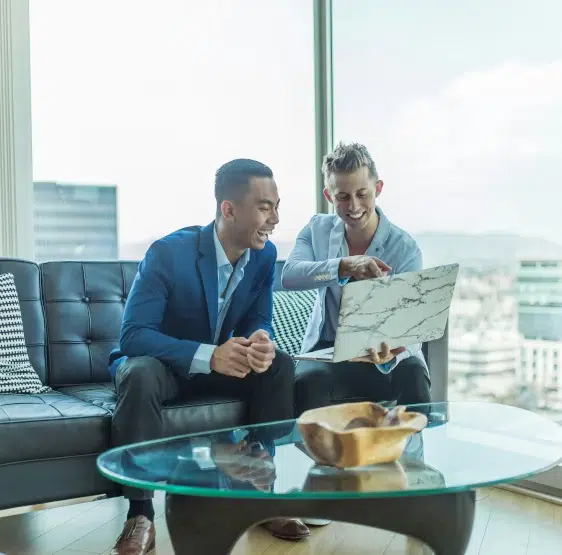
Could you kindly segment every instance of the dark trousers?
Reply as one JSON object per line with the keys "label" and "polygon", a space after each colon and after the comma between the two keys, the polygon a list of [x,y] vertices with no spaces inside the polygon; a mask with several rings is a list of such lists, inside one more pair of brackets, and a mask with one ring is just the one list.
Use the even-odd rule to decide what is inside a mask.
{"label": "dark trousers", "polygon": [[[252,372],[242,379],[222,375],[215,372],[208,374],[196,374],[187,379],[179,376],[159,361],[150,357],[139,357],[127,359],[118,369],[115,379],[117,395],[117,402],[112,423],[112,443],[116,446],[162,438],[164,436],[162,406],[186,396],[209,396],[222,394],[236,396],[246,400],[249,409],[248,420],[252,424],[291,419],[294,417],[294,364],[292,358],[284,352],[276,351],[276,356],[267,372],[259,374]],[[123,488],[124,496],[130,499],[150,499],[154,493],[133,488]]]}
{"label": "dark trousers", "polygon": [[[430,380],[425,365],[416,357],[408,357],[402,361],[388,374],[381,373],[373,363],[359,362],[326,363],[314,361],[298,361],[295,373],[295,401],[297,417],[306,410],[323,407],[333,403],[348,402],[367,399],[374,402],[395,401],[401,405],[408,404],[431,403]],[[329,344],[320,343],[315,349],[326,348]]]}

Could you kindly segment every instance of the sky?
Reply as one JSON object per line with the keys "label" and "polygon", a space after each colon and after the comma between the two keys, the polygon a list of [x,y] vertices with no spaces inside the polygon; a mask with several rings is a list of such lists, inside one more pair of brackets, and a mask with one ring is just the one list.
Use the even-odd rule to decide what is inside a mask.
{"label": "sky", "polygon": [[[253,157],[272,166],[279,188],[282,204],[277,236],[292,239],[314,213],[314,97],[312,0],[207,0],[201,3],[182,0],[146,0],[30,0],[34,180],[118,185],[120,243],[142,242],[187,225],[208,223],[214,215],[213,174],[221,164],[235,157]],[[414,234],[424,231],[508,232],[562,241],[562,43],[559,38],[562,4],[557,0],[472,0],[468,2],[445,0],[333,0],[334,112],[335,140],[363,141],[371,151],[385,185],[380,203],[391,220]]]}
{"label": "sky", "polygon": [[562,220],[559,215],[562,202],[562,43],[558,26],[562,18],[562,4],[556,0],[473,0],[469,2],[445,0],[394,0],[390,2],[366,0],[336,0],[334,4],[334,58],[335,134],[338,139],[363,141],[372,152],[385,185],[380,204],[397,223],[412,231],[502,231],[562,241]]}

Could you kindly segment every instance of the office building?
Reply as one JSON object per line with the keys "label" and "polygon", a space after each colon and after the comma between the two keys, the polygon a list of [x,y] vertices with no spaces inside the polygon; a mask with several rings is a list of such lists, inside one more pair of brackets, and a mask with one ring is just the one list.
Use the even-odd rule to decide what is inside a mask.
{"label": "office building", "polygon": [[526,383],[533,384],[540,396],[541,404],[551,409],[562,408],[562,380],[561,376],[562,358],[562,341],[549,341],[528,339],[523,341],[521,349],[521,363],[520,370],[521,380]]}
{"label": "office building", "polygon": [[518,320],[519,330],[525,339],[551,341],[562,341],[562,260],[525,260],[520,262],[517,276]]}
{"label": "office building", "polygon": [[487,328],[464,333],[451,335],[449,346],[449,366],[450,380],[453,392],[457,393],[464,399],[469,392],[471,398],[496,400],[513,387],[519,365],[519,338],[515,330],[496,330]]}
{"label": "office building", "polygon": [[104,186],[81,184],[63,184],[55,182],[34,182],[34,213],[35,257],[38,262],[53,260],[113,260],[118,258],[117,202],[117,189],[115,185]]}
{"label": "office building", "polygon": [[518,315],[518,328],[522,337],[520,374],[521,380],[534,386],[539,395],[541,404],[550,408],[562,407],[562,382],[560,378],[560,369],[562,361],[562,260],[524,260],[519,263],[517,279]]}

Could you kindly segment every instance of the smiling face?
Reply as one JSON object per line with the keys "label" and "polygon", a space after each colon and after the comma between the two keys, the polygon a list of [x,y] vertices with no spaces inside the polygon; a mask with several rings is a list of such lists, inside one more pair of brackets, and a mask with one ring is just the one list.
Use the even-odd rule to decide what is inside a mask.
{"label": "smiling face", "polygon": [[361,166],[357,171],[332,173],[328,177],[324,194],[327,200],[333,204],[336,214],[351,228],[356,230],[367,228],[372,221],[377,218],[376,213],[376,199],[383,189],[383,182],[371,175],[369,169],[365,166]]}
{"label": "smiling face", "polygon": [[230,238],[237,247],[243,250],[247,248],[258,250],[262,250],[279,221],[278,213],[279,205],[279,198],[276,184],[273,178],[267,177],[251,177],[246,194],[238,200],[232,201],[224,201],[221,206],[221,211],[226,222],[228,222]]}

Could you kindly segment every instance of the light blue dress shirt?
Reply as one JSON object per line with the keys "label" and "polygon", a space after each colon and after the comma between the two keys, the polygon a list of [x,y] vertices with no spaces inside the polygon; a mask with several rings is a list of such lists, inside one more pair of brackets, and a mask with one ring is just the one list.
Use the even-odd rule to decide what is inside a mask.
{"label": "light blue dress shirt", "polygon": [[250,251],[248,248],[237,262],[234,268],[230,262],[221,244],[217,234],[215,225],[214,234],[214,241],[217,261],[218,297],[218,309],[217,322],[213,344],[201,344],[195,354],[190,369],[190,374],[199,373],[211,373],[210,362],[213,354],[218,342],[224,320],[229,308],[233,293],[238,285],[244,277],[244,270],[250,258]]}

